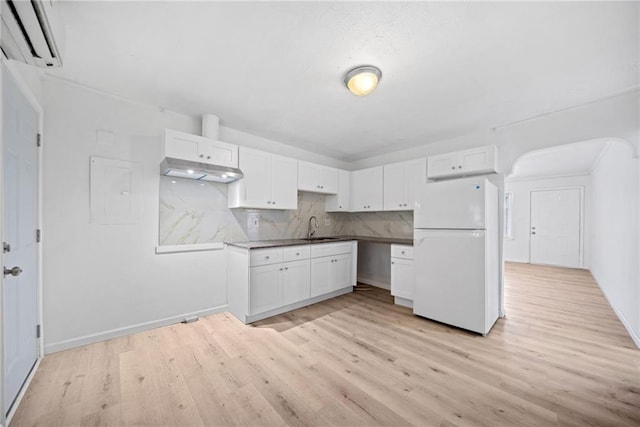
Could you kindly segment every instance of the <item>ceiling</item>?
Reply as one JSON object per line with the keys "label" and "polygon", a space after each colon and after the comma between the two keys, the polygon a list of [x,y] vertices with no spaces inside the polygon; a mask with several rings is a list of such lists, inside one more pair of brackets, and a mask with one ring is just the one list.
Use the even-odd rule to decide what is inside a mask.
{"label": "ceiling", "polygon": [[552,177],[590,174],[595,164],[600,157],[608,142],[604,140],[584,142],[553,147],[528,153],[523,156],[516,161],[511,172],[508,176],[509,181],[526,179],[531,178]]}
{"label": "ceiling", "polygon": [[[81,2],[60,4],[67,31],[65,67],[48,73],[86,86],[191,115],[218,114],[223,125],[346,161],[357,160],[514,122],[604,97],[638,85],[638,2],[526,2],[465,3],[461,2],[348,2]],[[382,68],[383,76],[377,91],[366,97],[355,97],[343,85],[343,76],[351,67],[369,63]]]}

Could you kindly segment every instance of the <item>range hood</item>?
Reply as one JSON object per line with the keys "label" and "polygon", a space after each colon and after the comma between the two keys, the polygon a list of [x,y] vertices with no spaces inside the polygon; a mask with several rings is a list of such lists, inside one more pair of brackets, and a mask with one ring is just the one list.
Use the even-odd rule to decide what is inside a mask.
{"label": "range hood", "polygon": [[224,183],[232,182],[242,178],[244,176],[240,169],[230,167],[215,165],[168,157],[165,157],[160,166],[160,174],[166,176],[184,178],[205,181],[210,181]]}

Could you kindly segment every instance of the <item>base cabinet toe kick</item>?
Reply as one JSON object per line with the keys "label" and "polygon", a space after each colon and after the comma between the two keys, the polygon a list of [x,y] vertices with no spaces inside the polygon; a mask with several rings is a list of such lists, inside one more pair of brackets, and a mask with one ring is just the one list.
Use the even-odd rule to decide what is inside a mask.
{"label": "base cabinet toe kick", "polygon": [[357,240],[332,243],[319,243],[262,249],[249,249],[226,245],[227,267],[227,283],[229,311],[245,324],[250,323],[306,306],[347,293],[352,292],[357,280]]}

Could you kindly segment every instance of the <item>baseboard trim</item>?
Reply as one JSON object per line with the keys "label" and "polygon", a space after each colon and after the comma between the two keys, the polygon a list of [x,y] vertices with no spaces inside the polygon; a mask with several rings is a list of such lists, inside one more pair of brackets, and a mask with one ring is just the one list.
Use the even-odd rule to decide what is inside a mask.
{"label": "baseboard trim", "polygon": [[97,333],[56,342],[44,345],[45,354],[49,354],[69,349],[118,337],[145,331],[181,322],[188,317],[195,316],[202,317],[222,312],[228,310],[228,305],[224,304],[216,307],[178,315],[152,321],[141,323]]}
{"label": "baseboard trim", "polygon": [[390,284],[380,282],[366,278],[358,277],[357,280],[358,282],[372,286],[388,290],[390,290]]}
{"label": "baseboard trim", "polygon": [[[627,331],[636,346],[636,347],[640,348],[640,336],[636,332],[631,325],[627,320],[621,310],[614,304],[596,278],[598,286],[605,297],[610,306],[621,322]],[[595,280],[595,278],[592,271],[591,273]]]}

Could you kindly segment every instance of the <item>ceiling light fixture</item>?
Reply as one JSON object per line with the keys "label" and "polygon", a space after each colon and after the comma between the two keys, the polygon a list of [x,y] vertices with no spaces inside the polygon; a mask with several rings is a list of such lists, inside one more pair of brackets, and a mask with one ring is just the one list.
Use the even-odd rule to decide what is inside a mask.
{"label": "ceiling light fixture", "polygon": [[369,94],[374,91],[382,76],[381,70],[374,66],[369,65],[365,66],[361,66],[351,69],[346,75],[344,80],[345,84],[350,91],[357,96],[364,96]]}

